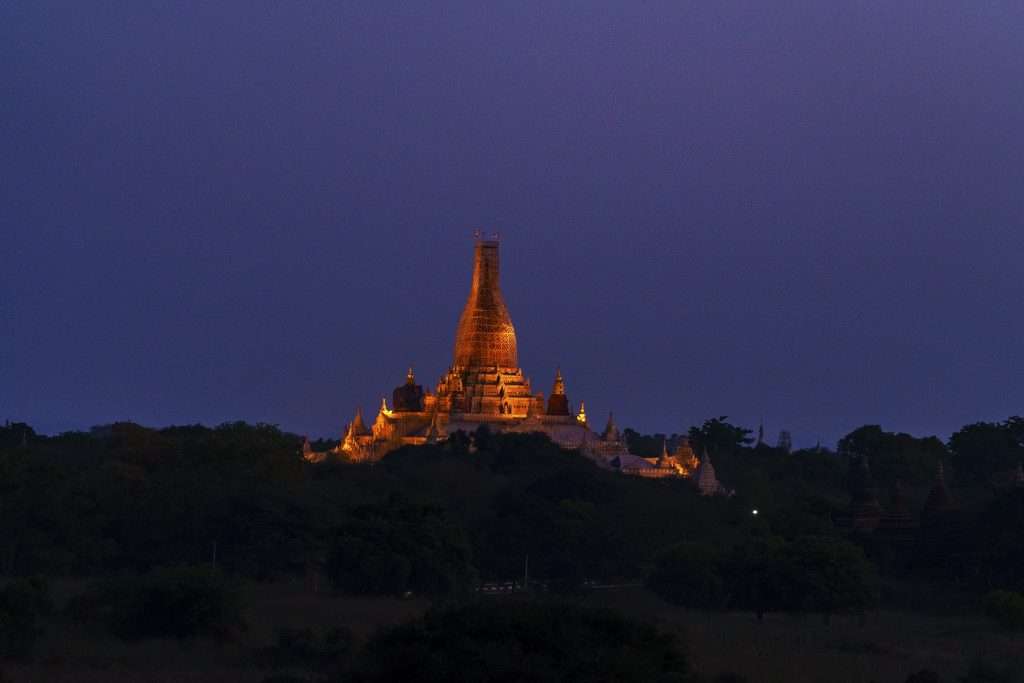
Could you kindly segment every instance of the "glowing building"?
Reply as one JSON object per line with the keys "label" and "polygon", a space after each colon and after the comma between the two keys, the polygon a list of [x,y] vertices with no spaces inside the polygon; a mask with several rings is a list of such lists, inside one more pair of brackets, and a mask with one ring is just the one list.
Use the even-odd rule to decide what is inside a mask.
{"label": "glowing building", "polygon": [[[477,233],[470,292],[457,326],[452,364],[435,385],[434,391],[423,390],[410,367],[403,384],[392,391],[390,408],[385,397],[372,424],[368,428],[358,410],[335,452],[351,462],[374,461],[400,446],[439,442],[460,429],[470,434],[483,424],[497,432],[543,432],[562,447],[577,449],[606,467],[646,477],[689,476],[697,462],[691,453],[679,453],[680,457],[642,458],[630,454],[610,414],[603,432],[592,432],[582,400],[578,411],[573,411],[560,370],[556,369],[551,393],[546,400],[543,392],[534,392],[518,361],[516,333],[500,289],[499,246],[497,239],[484,239]],[[326,454],[308,454],[310,460],[322,459]]]}

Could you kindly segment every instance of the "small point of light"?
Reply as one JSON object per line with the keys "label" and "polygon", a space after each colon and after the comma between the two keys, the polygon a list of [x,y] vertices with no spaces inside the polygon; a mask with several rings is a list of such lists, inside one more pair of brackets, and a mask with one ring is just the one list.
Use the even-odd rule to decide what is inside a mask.
{"label": "small point of light", "polygon": [[758,509],[753,509],[752,511],[752,515],[757,516],[759,513]]}

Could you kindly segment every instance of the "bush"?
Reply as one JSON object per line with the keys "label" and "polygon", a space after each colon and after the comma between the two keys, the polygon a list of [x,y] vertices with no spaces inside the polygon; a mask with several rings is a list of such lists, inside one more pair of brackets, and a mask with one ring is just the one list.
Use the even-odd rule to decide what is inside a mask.
{"label": "bush", "polygon": [[835,538],[806,535],[788,542],[777,537],[742,545],[725,552],[714,547],[685,544],[672,548],[659,557],[648,584],[655,592],[668,601],[688,607],[746,609],[762,614],[771,611],[835,613],[862,610],[874,604],[877,599],[876,576],[874,569],[857,546]]}
{"label": "bush", "polygon": [[1024,630],[1024,594],[1000,590],[991,592],[985,597],[984,604],[986,614],[995,621],[1003,628],[1009,630]]}
{"label": "bush", "polygon": [[98,602],[112,632],[123,639],[209,637],[224,638],[243,628],[241,592],[219,572],[204,566],[193,567],[186,566],[156,570],[144,576],[111,580],[101,586]]}
{"label": "bush", "polygon": [[479,604],[433,611],[408,624],[385,630],[372,638],[358,658],[351,680],[363,683],[410,680],[435,681],[572,681],[617,682],[686,680],[687,661],[674,638],[649,625],[630,622],[610,611],[588,609],[565,603],[511,603],[503,601],[499,604]]}
{"label": "bush", "polygon": [[689,543],[685,543],[673,547],[662,553],[656,560],[655,568],[648,580],[648,586],[666,601],[683,606],[697,608],[723,608],[726,598],[726,588],[722,577],[720,554],[710,547]]}
{"label": "bush", "polygon": [[15,658],[25,658],[30,656],[37,640],[43,631],[39,619],[51,611],[48,587],[42,579],[18,579],[6,585],[0,592],[0,656]]}
{"label": "bush", "polygon": [[325,665],[340,664],[353,652],[353,635],[348,629],[340,628],[329,629],[320,636],[311,628],[292,629],[282,628],[277,631],[277,643],[264,652],[272,667],[303,666],[317,669]]}
{"label": "bush", "polygon": [[1020,683],[1021,678],[1013,668],[998,666],[982,659],[976,659],[971,665],[966,675],[960,678],[961,683]]}
{"label": "bush", "polygon": [[409,505],[393,501],[385,505],[365,505],[352,510],[350,519],[337,530],[337,535],[327,559],[326,573],[336,587],[346,592],[376,594],[403,594],[408,591],[433,595],[446,595],[467,590],[475,583],[476,573],[471,561],[470,545],[462,528],[451,520],[443,510],[437,507]]}

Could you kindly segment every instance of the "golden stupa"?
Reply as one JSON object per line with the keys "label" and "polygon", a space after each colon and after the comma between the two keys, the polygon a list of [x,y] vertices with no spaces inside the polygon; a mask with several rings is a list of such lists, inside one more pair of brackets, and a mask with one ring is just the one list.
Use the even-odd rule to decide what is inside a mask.
{"label": "golden stupa", "polygon": [[534,393],[518,362],[516,332],[500,289],[499,246],[498,239],[476,235],[470,292],[457,326],[452,364],[438,382],[433,393],[416,384],[412,368],[407,371],[405,383],[394,390],[390,409],[385,398],[371,427],[365,427],[360,410],[346,427],[341,442],[332,453],[309,453],[309,460],[322,460],[334,453],[351,462],[374,461],[400,446],[434,443],[459,430],[471,433],[484,423],[494,431],[543,432],[562,447],[580,450],[603,466],[612,467],[626,473],[650,477],[689,476],[692,452],[680,453],[678,458],[641,458],[630,454],[611,416],[601,434],[590,430],[582,401],[578,411],[572,411],[560,370],[556,370],[553,389],[546,402],[543,392]]}

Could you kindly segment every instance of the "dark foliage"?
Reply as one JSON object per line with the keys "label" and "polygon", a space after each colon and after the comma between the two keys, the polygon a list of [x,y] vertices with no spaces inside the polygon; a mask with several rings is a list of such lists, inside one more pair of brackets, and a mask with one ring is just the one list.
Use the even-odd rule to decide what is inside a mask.
{"label": "dark foliage", "polygon": [[15,659],[25,658],[30,656],[39,637],[44,632],[41,621],[52,609],[47,584],[39,578],[12,581],[0,589],[0,657],[7,657]]}
{"label": "dark foliage", "polygon": [[109,579],[100,584],[91,600],[95,615],[103,619],[114,634],[125,640],[168,637],[181,638],[201,637],[228,638],[243,628],[241,593],[233,583],[218,572],[207,567],[176,567],[157,570],[143,576]]}
{"label": "dark foliage", "polygon": [[1015,631],[1024,631],[1024,595],[1015,592],[1005,591],[994,591],[985,596],[984,605],[986,614],[1000,625],[1004,629]]}
{"label": "dark foliage", "polygon": [[987,483],[1002,473],[1011,471],[1024,461],[1024,417],[1011,417],[1003,422],[981,422],[968,425],[953,434],[950,440],[950,447],[953,453],[953,466],[959,479],[967,483]]}
{"label": "dark foliage", "polygon": [[471,550],[462,528],[451,521],[441,507],[403,504],[395,499],[384,505],[363,505],[352,510],[348,518],[336,531],[336,538],[328,556],[327,575],[340,590],[353,593],[386,594],[401,594],[409,591],[434,595],[448,595],[471,590],[477,577],[471,559]]}
{"label": "dark foliage", "polygon": [[965,676],[958,679],[962,683],[1020,683],[1024,679],[1016,668],[1000,666],[981,658],[973,661]]}
{"label": "dark foliage", "polygon": [[696,608],[719,609],[726,607],[729,599],[726,582],[723,576],[725,567],[723,553],[710,545],[683,543],[669,549],[657,558],[654,570],[648,579],[648,585],[663,598],[672,603]]}
{"label": "dark foliage", "polygon": [[609,611],[586,609],[570,604],[500,602],[431,611],[421,619],[376,635],[357,659],[351,680],[369,683],[373,681],[463,681],[468,682],[513,681],[617,681],[686,681],[688,672],[687,661],[674,638],[651,627],[630,622]]}
{"label": "dark foliage", "polygon": [[733,454],[754,442],[754,438],[751,436],[752,430],[731,424],[727,420],[727,415],[706,420],[700,427],[691,427],[689,431],[689,437],[691,445],[698,454],[706,450],[713,456],[724,454]]}
{"label": "dark foliage", "polygon": [[857,546],[836,538],[807,536],[788,541],[780,538],[757,540],[728,549],[688,544],[677,546],[660,556],[648,582],[650,587],[666,600],[689,607],[719,609],[745,609],[761,614],[772,611],[833,613],[866,609],[877,602],[877,580],[874,569]]}
{"label": "dark foliage", "polygon": [[866,425],[849,433],[839,441],[839,454],[848,462],[866,458],[875,483],[886,488],[891,487],[898,479],[905,484],[932,482],[939,462],[947,459],[949,454],[944,444],[936,437],[917,438],[905,433],[886,432],[877,425]]}
{"label": "dark foliage", "polygon": [[315,670],[335,670],[344,666],[354,650],[354,637],[348,629],[340,628],[331,629],[319,634],[311,628],[282,628],[277,631],[276,643],[262,652],[262,657],[271,668],[280,668],[297,666]]}

